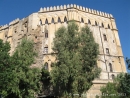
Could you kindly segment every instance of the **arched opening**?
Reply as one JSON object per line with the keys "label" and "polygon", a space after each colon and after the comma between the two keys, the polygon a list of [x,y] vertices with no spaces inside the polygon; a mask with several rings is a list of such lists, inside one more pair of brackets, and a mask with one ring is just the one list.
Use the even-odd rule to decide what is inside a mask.
{"label": "arched opening", "polygon": [[45,70],[48,70],[48,63],[46,62],[44,66]]}
{"label": "arched opening", "polygon": [[42,25],[42,20],[40,18],[39,23],[39,25]]}
{"label": "arched opening", "polygon": [[82,17],[81,19],[81,23],[84,23],[84,21]]}
{"label": "arched opening", "polygon": [[88,24],[91,24],[91,22],[88,18]]}
{"label": "arched opening", "polygon": [[48,20],[46,18],[45,23],[46,24],[48,24]]}
{"label": "arched opening", "polygon": [[104,41],[107,41],[107,38],[105,34],[103,34]]}
{"label": "arched opening", "polygon": [[110,62],[109,65],[110,72],[113,72],[112,65]]}
{"label": "arched opening", "polygon": [[104,24],[102,22],[102,26],[104,29]]}
{"label": "arched opening", "polygon": [[98,26],[97,22],[95,20],[95,26]]}
{"label": "arched opening", "polygon": [[65,15],[64,22],[67,22],[67,19]]}
{"label": "arched opening", "polygon": [[52,18],[51,23],[54,23],[54,18]]}
{"label": "arched opening", "polygon": [[108,29],[110,29],[110,25],[108,23]]}
{"label": "arched opening", "polygon": [[61,23],[61,20],[59,16],[58,19],[58,23]]}

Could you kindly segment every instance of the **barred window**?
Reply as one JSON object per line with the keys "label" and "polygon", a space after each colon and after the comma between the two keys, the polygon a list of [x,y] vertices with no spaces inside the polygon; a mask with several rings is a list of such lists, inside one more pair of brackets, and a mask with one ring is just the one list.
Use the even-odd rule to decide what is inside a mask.
{"label": "barred window", "polygon": [[48,47],[44,47],[44,53],[48,53]]}

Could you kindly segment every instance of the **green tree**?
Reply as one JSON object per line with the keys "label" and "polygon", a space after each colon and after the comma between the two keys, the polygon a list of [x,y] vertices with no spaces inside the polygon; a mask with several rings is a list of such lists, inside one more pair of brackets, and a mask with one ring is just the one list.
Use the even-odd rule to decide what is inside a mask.
{"label": "green tree", "polygon": [[100,70],[96,65],[97,65],[96,63],[99,51],[98,50],[98,45],[99,44],[95,43],[92,33],[88,27],[86,26],[80,30],[79,31],[79,27],[73,22],[72,22],[70,23],[69,23],[67,28],[63,27],[59,28],[55,34],[53,49],[54,53],[55,53],[54,56],[56,57],[56,61],[53,66],[55,66],[54,67],[51,73],[52,82],[55,95],[61,97],[65,95],[71,95],[71,97],[74,97],[74,93],[78,93],[81,96],[82,93],[88,90],[91,87],[93,79],[99,76]]}
{"label": "green tree", "polygon": [[130,81],[130,74],[128,73],[120,73],[122,74],[118,74],[116,78],[114,79],[112,83],[107,83],[106,86],[104,86],[100,89],[102,93],[102,95],[106,94],[104,95],[108,94],[110,96],[102,96],[102,98],[125,98],[123,97],[128,98],[130,98],[130,83],[129,85]]}
{"label": "green tree", "polygon": [[0,94],[3,96],[7,96],[7,94],[10,94],[10,90],[11,92],[14,84],[14,81],[16,80],[12,80],[16,77],[14,70],[15,70],[15,68],[11,63],[11,58],[9,54],[10,48],[10,46],[8,42],[6,42],[4,43],[0,38]]}
{"label": "green tree", "polygon": [[11,56],[9,55],[10,47],[9,43],[3,43],[1,39],[0,42],[0,77],[0,92],[4,97],[5,98],[35,98],[35,95],[37,95],[40,89],[40,84],[41,74],[39,69],[31,66],[33,63],[35,59],[37,53],[33,50],[34,45],[32,41],[25,39],[23,39],[19,45],[17,47],[13,55]]}
{"label": "green tree", "polygon": [[17,86],[15,90],[15,94],[19,97],[17,98],[35,98],[35,95],[39,92],[40,88],[40,71],[39,69],[35,67],[31,67],[31,66],[34,62],[37,55],[36,51],[34,51],[34,46],[33,41],[29,40],[28,40],[24,38],[21,42],[17,47],[12,57],[13,59],[12,63],[16,66],[16,69],[15,69],[17,76],[17,81],[15,85],[16,86]]}

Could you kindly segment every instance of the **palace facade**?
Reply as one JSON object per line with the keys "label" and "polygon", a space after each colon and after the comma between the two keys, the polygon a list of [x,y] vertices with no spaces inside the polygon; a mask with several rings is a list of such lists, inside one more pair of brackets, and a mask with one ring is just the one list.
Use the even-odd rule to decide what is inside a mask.
{"label": "palace facade", "polygon": [[55,36],[55,32],[59,27],[64,26],[66,27],[69,21],[74,19],[79,26],[79,27],[83,27],[84,25],[88,25],[92,31],[96,42],[99,44],[99,49],[100,53],[99,55],[98,62],[97,60],[98,65],[102,70],[100,77],[94,80],[93,83],[94,83],[90,90],[87,93],[87,98],[95,98],[95,95],[99,95],[100,93],[100,87],[104,85],[109,81],[112,82],[114,77],[119,73],[124,72],[126,72],[126,68],[123,55],[119,37],[118,34],[118,29],[117,29],[114,17],[110,14],[103,12],[84,7],[78,5],[73,4],[69,5],[64,5],[44,8],[40,8],[39,12],[33,13],[27,17],[20,20],[21,19],[16,19],[9,23],[8,25],[0,26],[0,39],[2,39],[5,41],[9,41],[11,46],[11,50],[10,53],[12,54],[20,41],[23,37],[25,37],[33,39],[35,43],[35,49],[38,51],[39,55],[34,65],[35,66],[37,65],[43,67],[40,65],[45,64],[45,68],[49,70],[50,71],[52,67],[51,63],[55,61],[55,57],[51,56],[53,39]]}

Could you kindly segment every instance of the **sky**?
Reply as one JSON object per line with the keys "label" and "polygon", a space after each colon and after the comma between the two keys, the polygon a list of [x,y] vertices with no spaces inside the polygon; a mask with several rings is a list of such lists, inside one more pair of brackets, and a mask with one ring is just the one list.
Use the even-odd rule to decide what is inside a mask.
{"label": "sky", "polygon": [[[130,57],[130,5],[130,0],[0,0],[0,25],[10,24],[8,23],[17,18],[23,19],[22,18],[26,17],[35,12],[37,12],[41,9],[39,8],[54,6],[68,4],[74,4],[86,7],[91,9],[98,10],[104,12],[109,13],[113,15],[115,19],[118,31],[121,44],[123,53],[124,54],[124,58],[128,57],[129,59]],[[129,70],[128,72],[130,72]]]}

